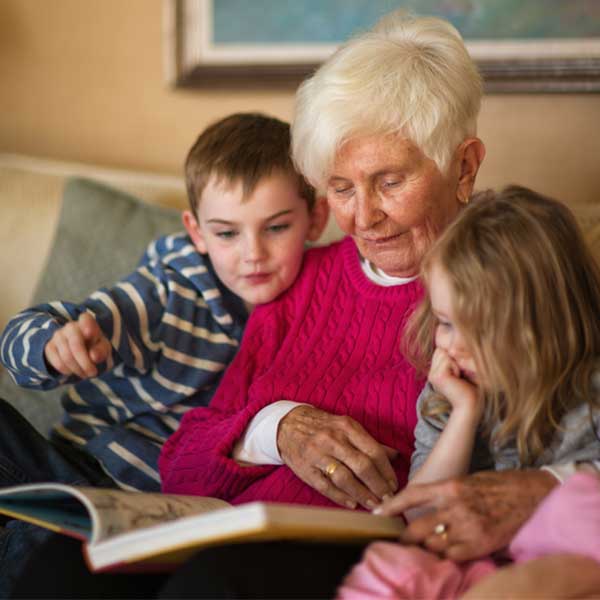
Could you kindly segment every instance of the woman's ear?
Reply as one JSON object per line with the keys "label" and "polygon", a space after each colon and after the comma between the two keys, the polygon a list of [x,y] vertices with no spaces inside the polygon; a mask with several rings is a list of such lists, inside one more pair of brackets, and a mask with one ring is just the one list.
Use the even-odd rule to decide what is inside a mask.
{"label": "woman's ear", "polygon": [[309,215],[310,221],[307,237],[308,241],[317,241],[323,232],[327,224],[329,216],[329,206],[325,197],[316,197],[314,205]]}
{"label": "woman's ear", "polygon": [[201,231],[196,218],[192,212],[187,210],[182,213],[182,221],[185,228],[194,245],[199,252],[203,254],[207,254],[207,249],[202,232]]}
{"label": "woman's ear", "polygon": [[458,151],[459,169],[460,169],[457,190],[457,198],[462,203],[467,203],[472,193],[476,177],[480,166],[484,159],[486,151],[483,142],[478,138],[467,138],[459,147]]}

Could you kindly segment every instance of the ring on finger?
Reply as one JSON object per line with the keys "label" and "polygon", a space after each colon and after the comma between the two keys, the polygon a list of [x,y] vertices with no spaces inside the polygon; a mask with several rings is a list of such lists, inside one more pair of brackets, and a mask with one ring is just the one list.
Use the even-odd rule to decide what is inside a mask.
{"label": "ring on finger", "polygon": [[439,537],[445,541],[448,539],[448,527],[445,523],[441,522],[434,527],[433,532],[435,535]]}
{"label": "ring on finger", "polygon": [[337,469],[339,465],[340,464],[336,461],[332,461],[325,467],[324,471],[324,475],[329,478],[331,478]]}

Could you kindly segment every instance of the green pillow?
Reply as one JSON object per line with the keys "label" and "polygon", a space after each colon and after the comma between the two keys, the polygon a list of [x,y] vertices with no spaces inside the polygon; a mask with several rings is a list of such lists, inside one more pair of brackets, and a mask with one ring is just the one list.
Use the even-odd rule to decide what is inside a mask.
{"label": "green pillow", "polygon": [[[161,235],[182,230],[180,211],[145,203],[126,193],[95,181],[83,178],[70,178],[65,184],[61,212],[52,247],[31,304],[54,300],[79,302],[100,287],[111,285],[134,269],[150,241]],[[0,397],[10,401],[43,435],[47,434],[52,425],[60,420],[62,413],[60,398],[64,390],[60,388],[45,393],[17,387],[6,371],[0,373]]]}

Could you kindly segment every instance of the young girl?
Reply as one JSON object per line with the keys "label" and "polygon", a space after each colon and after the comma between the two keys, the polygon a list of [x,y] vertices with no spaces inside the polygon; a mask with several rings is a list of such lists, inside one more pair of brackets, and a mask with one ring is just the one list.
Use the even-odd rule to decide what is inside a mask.
{"label": "young girl", "polygon": [[[423,262],[422,272],[428,295],[413,316],[406,332],[407,352],[420,369],[429,369],[428,382],[419,399],[415,449],[411,462],[410,485],[455,477],[482,469],[565,468],[578,464],[592,470],[600,455],[600,271],[585,243],[573,216],[563,204],[514,185],[497,194],[490,191],[477,196],[436,243]],[[340,589],[341,598],[392,597],[454,598],[497,566],[491,558],[462,565],[441,559],[451,543],[452,524],[440,522],[425,543],[429,550],[386,543],[374,543]],[[544,554],[574,551],[600,560],[600,478],[582,472],[553,492],[519,533],[509,548],[509,559],[528,560]],[[395,499],[390,499],[377,512],[393,514]],[[559,528],[566,519],[570,526]]]}

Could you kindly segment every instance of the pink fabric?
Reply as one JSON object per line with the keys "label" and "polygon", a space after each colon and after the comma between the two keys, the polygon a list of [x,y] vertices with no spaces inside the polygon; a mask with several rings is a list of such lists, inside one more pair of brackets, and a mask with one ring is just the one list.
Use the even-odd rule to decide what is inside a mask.
{"label": "pink fabric", "polygon": [[362,600],[390,598],[399,599],[409,598],[434,600],[455,598],[459,596],[480,579],[495,570],[494,562],[486,559],[460,565],[450,560],[442,559],[427,551],[415,546],[402,546],[398,544],[386,542],[375,542],[368,547],[361,562],[349,574],[338,591],[337,599],[342,600]]}
{"label": "pink fabric", "polygon": [[370,282],[362,272],[355,243],[347,238],[331,247],[312,249],[306,253],[301,274],[293,286],[275,302],[258,307],[251,315],[238,354],[228,369],[210,406],[193,409],[185,415],[178,430],[163,447],[159,463],[164,492],[223,497],[234,504],[256,500],[331,505],[330,501],[296,477],[287,466],[264,466],[242,467],[230,458],[231,450],[254,415],[267,404],[283,399],[309,403],[331,413],[350,416],[359,422],[380,442],[397,449],[400,455],[394,464],[400,484],[406,482],[416,420],[416,399],[423,384],[402,355],[399,344],[406,319],[422,295],[422,286],[416,281],[402,286],[384,287]]}
{"label": "pink fabric", "polygon": [[[368,546],[360,563],[353,568],[338,590],[337,600],[368,600],[377,598],[447,600],[459,597],[484,576],[496,570],[495,564],[490,558],[458,564],[415,546],[407,546],[386,542],[377,542]],[[546,555],[566,553],[585,555],[600,562],[600,477],[582,472],[570,477],[565,484],[556,488],[545,500],[531,518],[518,532],[509,547],[509,554],[515,562],[523,562]]]}
{"label": "pink fabric", "polygon": [[600,478],[589,473],[579,472],[569,478],[563,485],[556,488],[543,502],[533,516],[519,531],[509,546],[509,555],[517,562],[522,562],[546,555],[562,553],[570,553],[588,556],[600,562]]}

